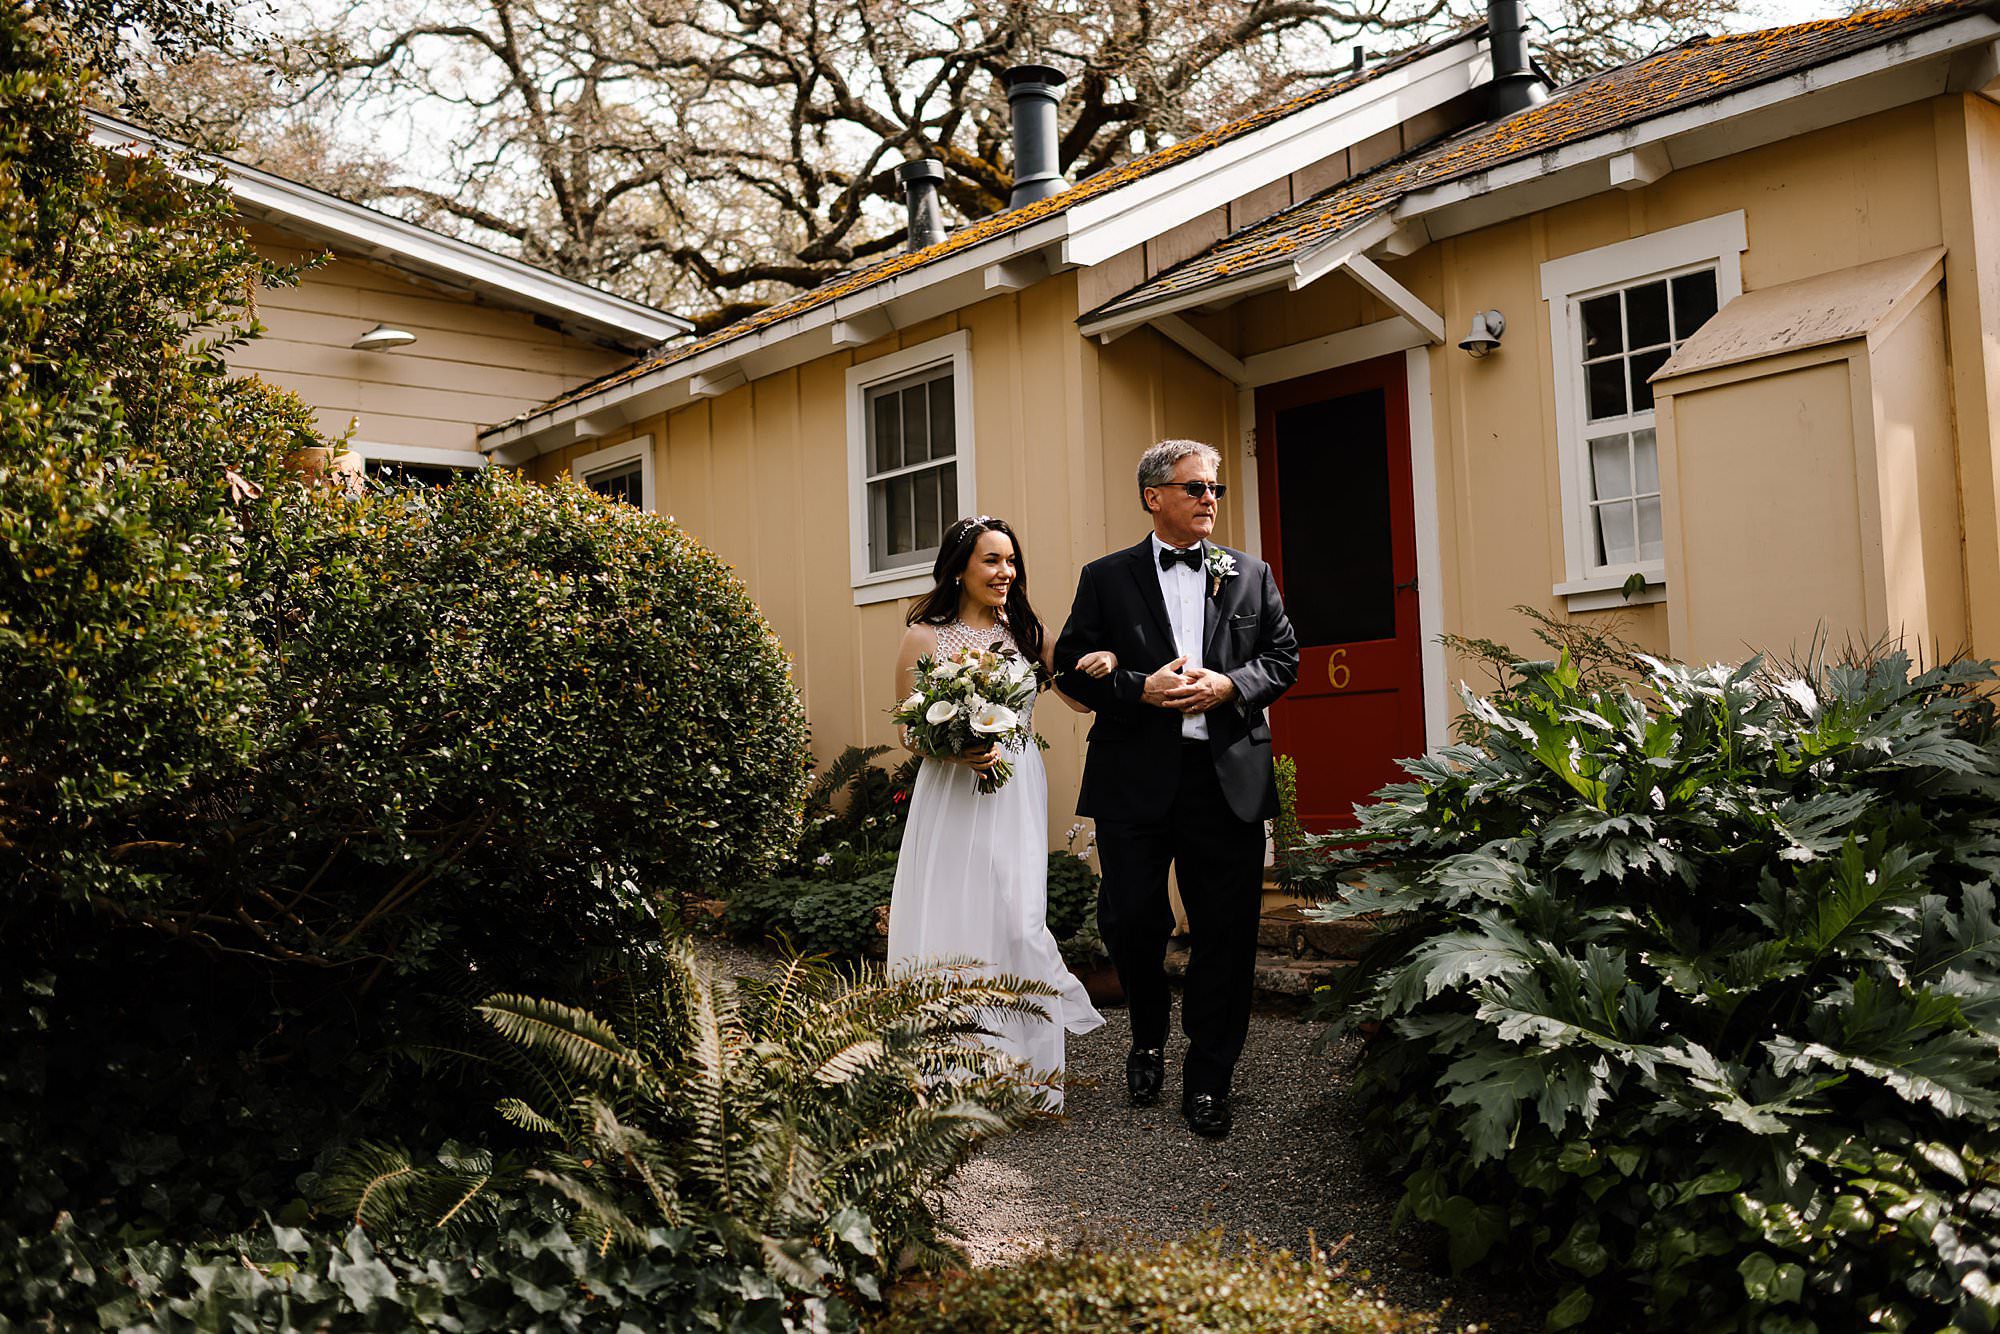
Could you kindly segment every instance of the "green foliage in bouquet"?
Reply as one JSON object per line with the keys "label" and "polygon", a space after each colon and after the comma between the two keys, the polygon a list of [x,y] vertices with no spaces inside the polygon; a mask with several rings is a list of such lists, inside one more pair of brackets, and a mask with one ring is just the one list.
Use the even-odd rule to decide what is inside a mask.
{"label": "green foliage in bouquet", "polygon": [[637,971],[628,1001],[614,1020],[550,1001],[511,995],[490,996],[478,1010],[497,1038],[494,1057],[510,1090],[497,1111],[536,1145],[531,1158],[512,1168],[486,1160],[419,1163],[397,1148],[367,1146],[346,1157],[323,1179],[324,1204],[362,1226],[404,1236],[453,1227],[483,1195],[512,1195],[524,1176],[562,1198],[575,1239],[596,1255],[653,1256],[667,1236],[680,1253],[704,1262],[760,1269],[780,1286],[792,1311],[876,1302],[902,1257],[935,1267],[956,1258],[940,1239],[930,1195],[981,1141],[1026,1121],[1037,1097],[975,1034],[992,1013],[1042,1014],[1052,989],[1013,978],[980,979],[945,968],[889,977],[874,969],[846,972],[796,957],[767,979],[733,981],[680,945],[667,952],[659,969]]}
{"label": "green foliage in bouquet", "polygon": [[[1525,1264],[1556,1290],[1550,1327],[1716,1330],[1995,1329],[2000,1317],[2000,979],[2000,760],[1985,668],[1962,663],[1915,674],[1904,656],[1863,663],[1697,670],[1645,660],[1650,701],[1624,686],[1590,685],[1568,661],[1517,664],[1504,694],[1466,702],[1482,739],[1407,765],[1414,781],[1385,789],[1363,816],[1364,846],[1333,852],[1319,891],[1345,899],[1325,915],[1386,914],[1379,945],[1327,1000],[1344,1023],[1380,1022],[1359,1077],[1373,1137],[1404,1178],[1403,1213],[1445,1228],[1455,1265]],[[1367,888],[1343,889],[1334,878],[1358,871]]]}

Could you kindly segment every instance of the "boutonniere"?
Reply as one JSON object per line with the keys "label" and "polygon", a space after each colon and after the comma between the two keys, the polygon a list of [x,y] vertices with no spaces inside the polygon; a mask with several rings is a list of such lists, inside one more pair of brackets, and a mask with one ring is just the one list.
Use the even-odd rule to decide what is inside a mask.
{"label": "boutonniere", "polygon": [[1219,547],[1211,545],[1207,548],[1205,562],[1210,578],[1209,596],[1213,598],[1217,596],[1224,581],[1236,577],[1238,573],[1234,557]]}

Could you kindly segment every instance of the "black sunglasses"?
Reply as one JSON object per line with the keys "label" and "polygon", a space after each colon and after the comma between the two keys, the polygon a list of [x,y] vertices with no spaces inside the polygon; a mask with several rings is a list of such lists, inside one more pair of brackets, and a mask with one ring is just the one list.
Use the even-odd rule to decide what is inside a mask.
{"label": "black sunglasses", "polygon": [[1190,497],[1199,500],[1205,493],[1212,493],[1216,500],[1220,501],[1227,492],[1227,484],[1199,481],[1173,482],[1158,484],[1163,488],[1178,488]]}

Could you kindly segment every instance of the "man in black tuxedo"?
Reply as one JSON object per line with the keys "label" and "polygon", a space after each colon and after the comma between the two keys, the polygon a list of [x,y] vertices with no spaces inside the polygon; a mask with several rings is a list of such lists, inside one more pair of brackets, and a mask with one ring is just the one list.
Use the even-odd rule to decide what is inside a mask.
{"label": "man in black tuxedo", "polygon": [[[1199,441],[1166,440],[1144,453],[1136,480],[1155,531],[1136,546],[1094,561],[1082,570],[1072,611],[1053,652],[1063,691],[1095,711],[1077,811],[1095,819],[1102,875],[1098,923],[1128,996],[1134,1037],[1126,1071],[1132,1105],[1150,1105],[1160,1096],[1171,999],[1162,963],[1174,922],[1167,891],[1168,867],[1174,866],[1190,927],[1191,953],[1184,983],[1182,1024],[1191,1044],[1183,1076],[1182,1112],[1193,1131],[1215,1139],[1228,1134],[1230,1077],[1247,1035],[1260,911],[1265,821],[1278,812],[1266,708],[1296,681],[1298,645],[1268,565],[1209,541],[1224,488],[1215,481],[1219,454]],[[1116,654],[1119,666],[1100,679],[1075,670],[1079,657],[1104,648]]]}

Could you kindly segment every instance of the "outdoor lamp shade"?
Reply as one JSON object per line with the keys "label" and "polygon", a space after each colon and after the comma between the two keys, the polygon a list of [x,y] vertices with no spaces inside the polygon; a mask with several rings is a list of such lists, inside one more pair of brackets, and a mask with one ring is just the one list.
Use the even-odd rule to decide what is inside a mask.
{"label": "outdoor lamp shade", "polygon": [[406,331],[379,323],[354,341],[351,347],[357,350],[384,351],[414,343],[417,336]]}
{"label": "outdoor lamp shade", "polygon": [[1469,334],[1457,344],[1476,359],[1480,359],[1499,348],[1505,325],[1505,318],[1499,310],[1487,310],[1474,313]]}

